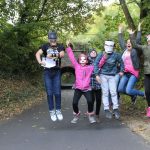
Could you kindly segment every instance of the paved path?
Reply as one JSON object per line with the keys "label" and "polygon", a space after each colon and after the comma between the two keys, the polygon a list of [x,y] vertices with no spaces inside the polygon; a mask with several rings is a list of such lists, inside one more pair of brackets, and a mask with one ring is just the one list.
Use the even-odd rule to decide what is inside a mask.
{"label": "paved path", "polygon": [[[119,121],[113,119],[109,120],[105,119],[103,113],[101,113],[101,123],[97,124],[89,124],[88,119],[82,115],[81,118],[77,124],[71,124],[70,121],[72,118],[72,109],[71,105],[73,92],[72,90],[62,90],[63,104],[63,108],[64,120],[61,122],[57,122],[53,123],[49,118],[46,100],[39,106],[37,106],[27,111],[11,120],[3,122],[0,122],[0,150],[150,150],[150,146],[146,144],[142,138],[137,135],[133,134],[124,124]],[[86,99],[82,98],[80,105],[81,110],[86,111],[86,105],[85,100]]]}

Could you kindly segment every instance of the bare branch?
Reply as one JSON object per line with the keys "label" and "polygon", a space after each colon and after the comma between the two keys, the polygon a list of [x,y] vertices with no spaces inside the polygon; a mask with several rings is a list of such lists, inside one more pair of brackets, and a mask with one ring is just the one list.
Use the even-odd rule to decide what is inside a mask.
{"label": "bare branch", "polygon": [[42,7],[39,13],[38,13],[36,21],[38,22],[42,15],[46,4],[47,2],[47,0],[44,0],[43,5],[42,3]]}
{"label": "bare branch", "polygon": [[125,0],[119,0],[122,8],[127,21],[129,26],[132,30],[135,30],[136,28],[133,20],[129,11],[126,3]]}

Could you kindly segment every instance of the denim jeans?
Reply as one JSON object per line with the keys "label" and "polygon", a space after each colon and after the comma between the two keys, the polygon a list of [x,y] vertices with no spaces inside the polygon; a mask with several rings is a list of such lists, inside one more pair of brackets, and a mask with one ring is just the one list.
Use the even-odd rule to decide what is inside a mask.
{"label": "denim jeans", "polygon": [[49,109],[49,110],[53,110],[54,108],[54,96],[55,98],[55,105],[56,110],[61,109],[61,74],[60,69],[49,69],[45,68],[44,73],[44,79],[45,85],[47,96],[48,103]]}
{"label": "denim jeans", "polygon": [[120,80],[120,75],[118,73],[115,75],[115,79],[117,86],[117,88]]}
{"label": "denim jeans", "polygon": [[141,90],[134,89],[134,87],[137,81],[137,79],[134,75],[126,73],[121,77],[118,88],[118,92],[122,93],[126,93],[128,95],[134,96],[132,95],[144,96],[144,92],[140,91]]}

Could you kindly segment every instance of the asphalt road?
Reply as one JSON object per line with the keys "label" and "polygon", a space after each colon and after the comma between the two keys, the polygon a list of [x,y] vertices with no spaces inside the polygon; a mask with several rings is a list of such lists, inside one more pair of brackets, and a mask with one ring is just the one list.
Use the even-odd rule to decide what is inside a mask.
{"label": "asphalt road", "polygon": [[[150,150],[150,146],[139,136],[133,133],[120,121],[114,119],[110,120],[105,119],[103,112],[103,110],[101,114],[101,122],[94,124],[90,124],[87,118],[82,115],[78,123],[76,124],[71,124],[70,122],[72,118],[72,105],[71,107],[73,92],[72,90],[62,90],[62,104],[64,119],[63,121],[52,122],[49,117],[48,108],[46,100],[43,100],[42,104],[31,109],[26,111],[20,115],[15,117],[11,120],[0,122],[0,150]],[[86,103],[84,98],[82,97],[80,104],[80,108],[82,113],[86,112],[86,107],[87,109]]]}

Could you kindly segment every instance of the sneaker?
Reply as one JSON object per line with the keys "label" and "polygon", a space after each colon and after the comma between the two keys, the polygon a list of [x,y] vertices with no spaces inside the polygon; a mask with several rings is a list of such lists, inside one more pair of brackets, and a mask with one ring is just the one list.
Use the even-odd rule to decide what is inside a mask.
{"label": "sneaker", "polygon": [[77,115],[74,111],[73,113],[74,117],[71,122],[72,123],[74,124],[77,123],[78,119],[79,121],[80,111]]}
{"label": "sneaker", "polygon": [[115,119],[119,119],[120,117],[120,113],[118,109],[114,109],[113,113],[114,112]]}
{"label": "sneaker", "polygon": [[136,104],[137,96],[138,95],[133,95],[135,96],[131,96],[131,101],[132,105],[135,105]]}
{"label": "sneaker", "polygon": [[91,124],[96,122],[94,115],[90,115],[88,116],[89,120],[89,121]]}
{"label": "sneaker", "polygon": [[108,110],[105,110],[105,114],[106,118],[111,119],[112,119],[112,112],[111,114],[110,110],[106,109]]}
{"label": "sneaker", "polygon": [[99,115],[95,115],[97,116],[95,118],[97,123],[101,122],[100,121],[100,119]]}
{"label": "sneaker", "polygon": [[63,116],[61,112],[61,110],[56,110],[56,115],[58,120],[61,121],[63,120]]}
{"label": "sneaker", "polygon": [[116,117],[115,116],[114,110],[112,110],[112,111],[112,116]]}
{"label": "sneaker", "polygon": [[56,114],[54,110],[50,111],[49,110],[50,116],[52,121],[56,121],[57,119]]}
{"label": "sneaker", "polygon": [[73,120],[70,122],[74,124],[78,122],[77,121],[79,120],[79,117],[78,116],[74,116]]}
{"label": "sneaker", "polygon": [[146,116],[149,117],[150,117],[150,107],[148,107],[146,111],[147,111]]}

